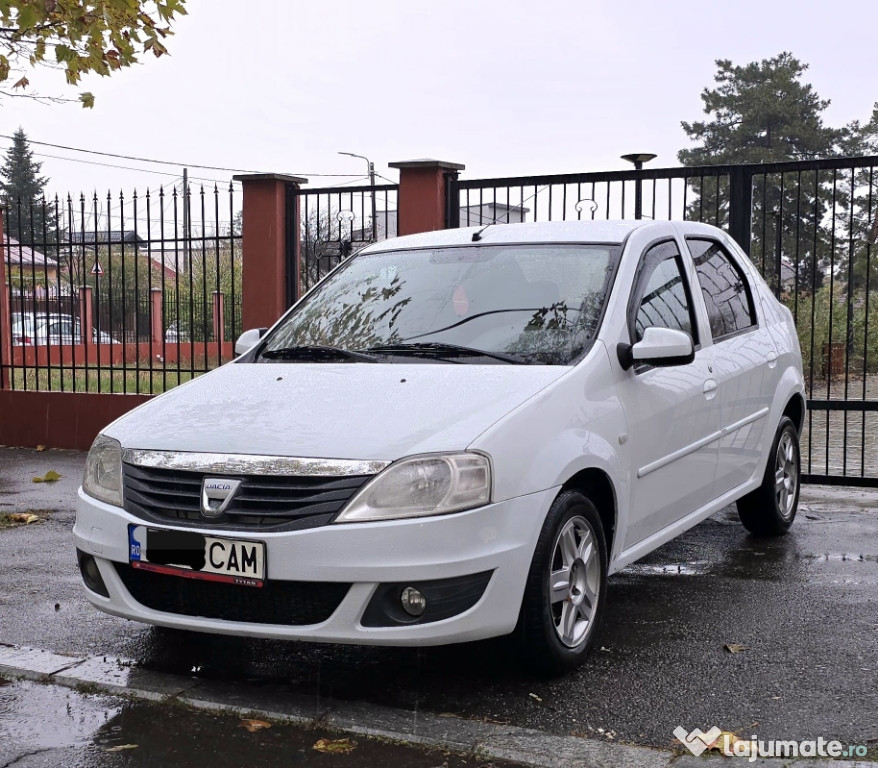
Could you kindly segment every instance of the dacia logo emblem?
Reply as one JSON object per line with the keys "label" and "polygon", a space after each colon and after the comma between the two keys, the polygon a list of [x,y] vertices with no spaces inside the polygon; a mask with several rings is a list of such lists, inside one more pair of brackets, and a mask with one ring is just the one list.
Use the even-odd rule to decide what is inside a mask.
{"label": "dacia logo emblem", "polygon": [[230,505],[241,484],[242,480],[223,478],[205,477],[202,483],[201,506],[201,513],[203,517],[214,518],[221,516]]}

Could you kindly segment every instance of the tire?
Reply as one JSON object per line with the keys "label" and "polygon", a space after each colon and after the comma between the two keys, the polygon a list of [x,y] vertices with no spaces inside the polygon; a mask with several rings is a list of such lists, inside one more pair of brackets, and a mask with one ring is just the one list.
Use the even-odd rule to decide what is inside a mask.
{"label": "tire", "polygon": [[[596,508],[588,498],[576,491],[562,491],[553,503],[540,533],[527,580],[517,628],[520,652],[529,666],[544,674],[557,675],[573,669],[581,664],[592,647],[603,612],[607,578],[607,548],[602,524]],[[552,583],[556,586],[553,596]]]}
{"label": "tire", "polygon": [[770,537],[783,535],[787,533],[796,515],[800,485],[800,457],[798,432],[790,418],[783,416],[780,422],[773,442],[762,483],[757,489],[738,500],[737,507],[740,519],[746,529],[756,536]]}

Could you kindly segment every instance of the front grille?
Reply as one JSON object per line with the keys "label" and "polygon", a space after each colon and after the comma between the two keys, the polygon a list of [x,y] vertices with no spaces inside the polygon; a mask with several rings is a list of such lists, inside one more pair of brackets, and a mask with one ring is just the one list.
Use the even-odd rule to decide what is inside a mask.
{"label": "front grille", "polygon": [[307,625],[320,623],[330,617],[350,589],[350,584],[309,582],[267,581],[259,588],[205,581],[135,569],[128,565],[116,563],[115,567],[123,583],[136,601],[153,610],[187,616],[230,621],[282,625]]}
{"label": "front grille", "polygon": [[222,474],[138,466],[123,463],[124,509],[140,519],[163,524],[184,522],[188,525],[230,530],[258,529],[272,531],[310,528],[328,524],[349,500],[372,476],[368,475],[340,476],[296,476],[250,475],[243,477],[228,476],[243,481],[230,506],[219,518],[206,518],[201,515],[201,487],[204,476],[215,477]]}

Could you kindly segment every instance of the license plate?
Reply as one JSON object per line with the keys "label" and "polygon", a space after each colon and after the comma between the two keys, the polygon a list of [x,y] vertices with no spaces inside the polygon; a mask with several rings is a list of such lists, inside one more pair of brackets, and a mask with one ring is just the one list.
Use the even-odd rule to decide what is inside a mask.
{"label": "license plate", "polygon": [[256,587],[262,587],[265,576],[265,543],[256,541],[228,539],[194,532],[149,528],[145,526],[129,525],[129,562],[133,568],[189,578]]}

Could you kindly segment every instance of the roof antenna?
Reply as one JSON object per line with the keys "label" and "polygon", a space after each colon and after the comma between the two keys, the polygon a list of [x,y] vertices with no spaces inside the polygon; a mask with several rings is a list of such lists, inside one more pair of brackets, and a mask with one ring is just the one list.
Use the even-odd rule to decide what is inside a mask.
{"label": "roof antenna", "polygon": [[472,242],[479,242],[482,238],[482,234],[491,226],[496,222],[490,222],[472,235]]}

